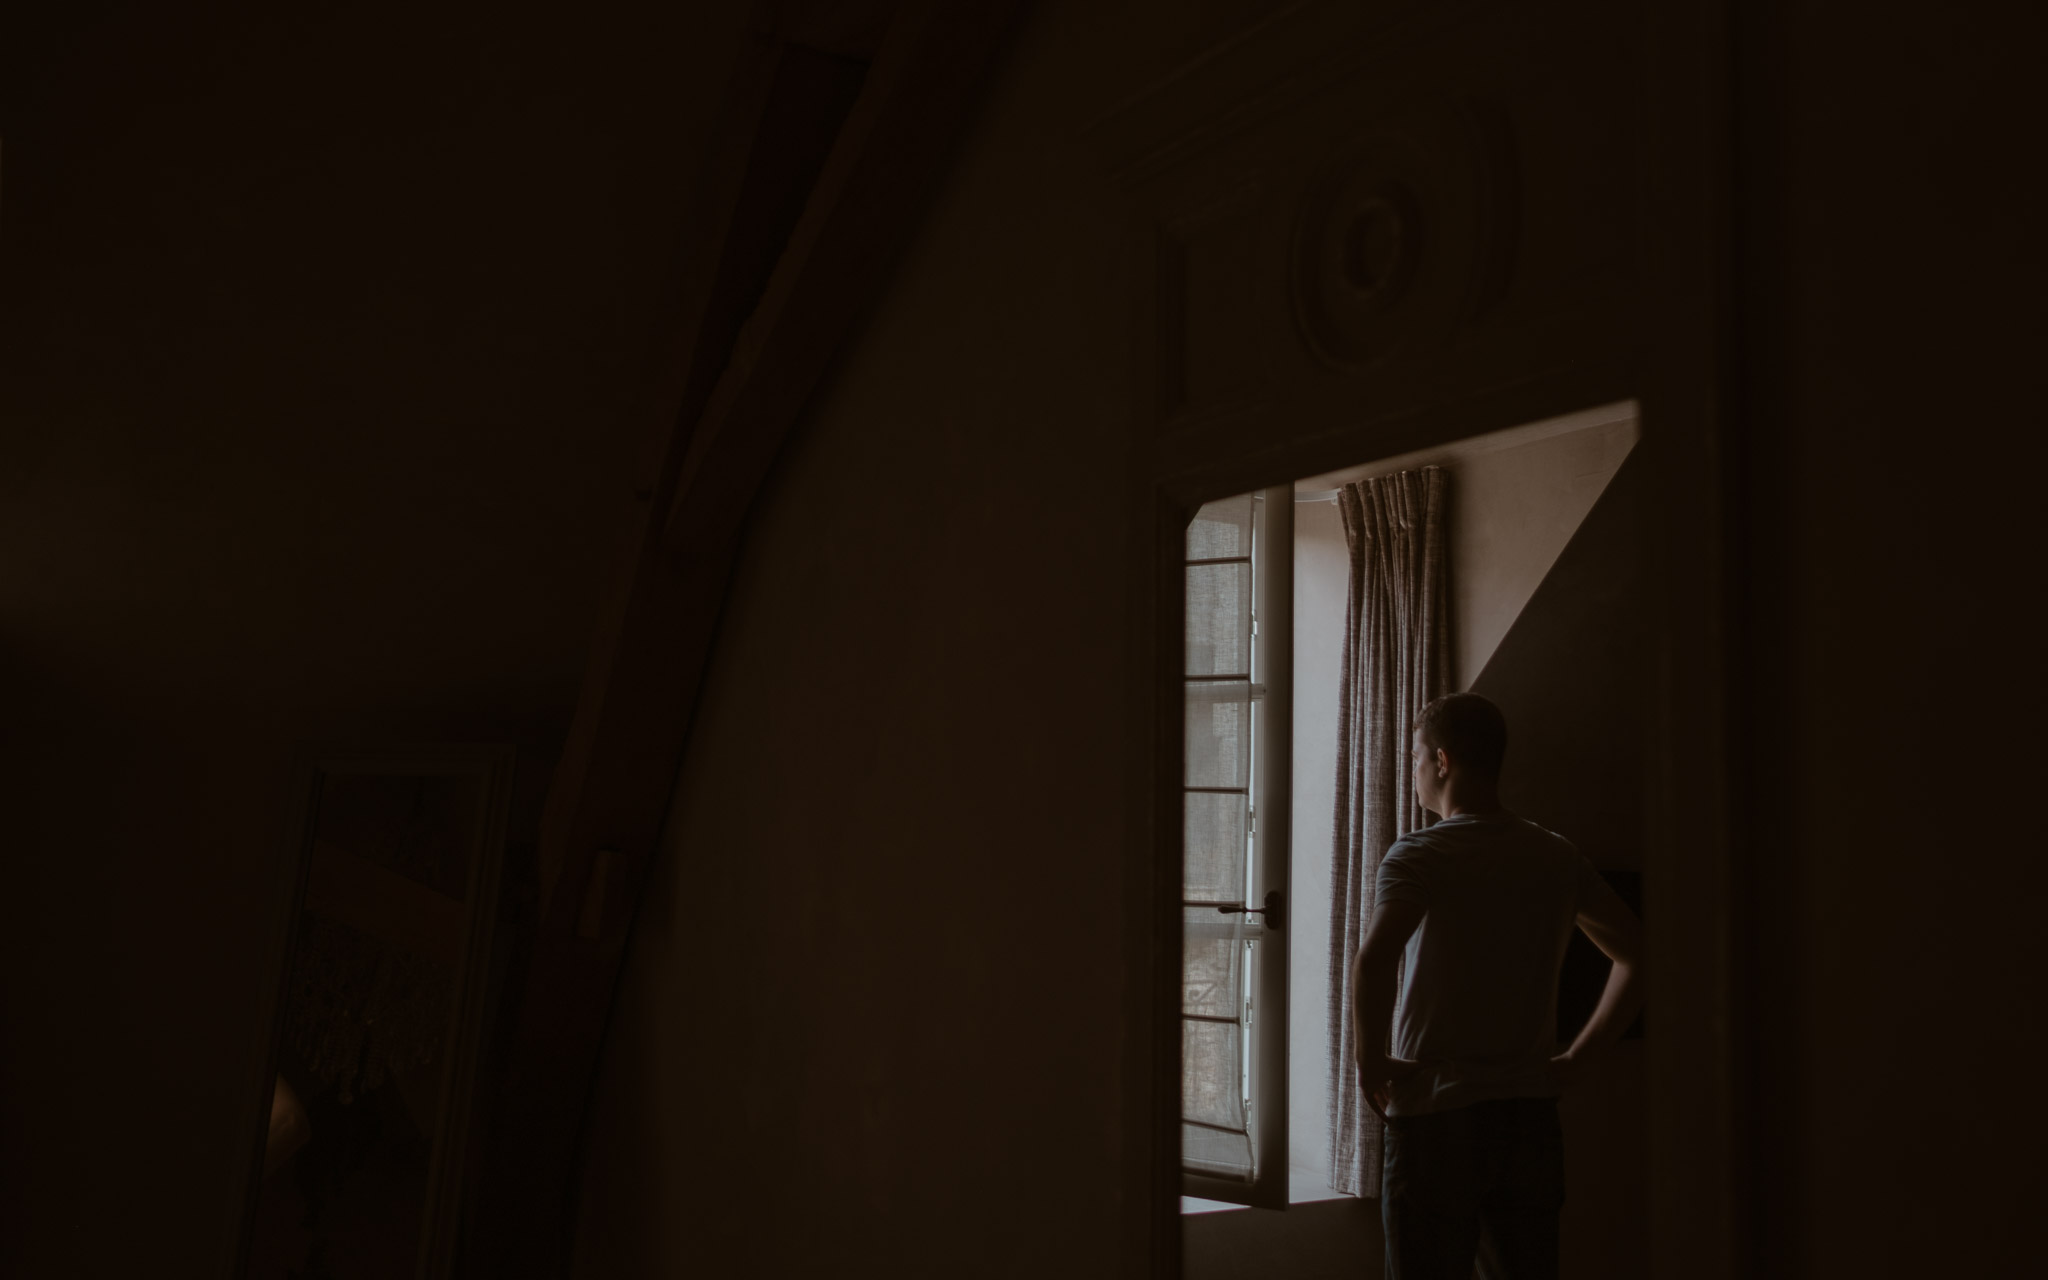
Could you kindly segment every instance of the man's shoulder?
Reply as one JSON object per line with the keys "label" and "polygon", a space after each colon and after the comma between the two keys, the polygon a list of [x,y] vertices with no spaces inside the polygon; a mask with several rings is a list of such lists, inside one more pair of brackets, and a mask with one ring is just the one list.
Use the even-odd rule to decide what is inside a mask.
{"label": "man's shoulder", "polygon": [[1534,842],[1542,843],[1575,856],[1578,852],[1576,845],[1565,836],[1526,819],[1516,819],[1526,832],[1526,838]]}
{"label": "man's shoulder", "polygon": [[1414,862],[1456,853],[1475,846],[1471,834],[1458,829],[1458,824],[1441,823],[1407,832],[1396,839],[1386,852],[1384,862]]}
{"label": "man's shoulder", "polygon": [[1400,835],[1387,849],[1385,859],[1392,859],[1422,855],[1450,847],[1453,842],[1444,840],[1444,833],[1433,826],[1417,829]]}
{"label": "man's shoulder", "polygon": [[1524,818],[1504,815],[1500,817],[1477,820],[1447,820],[1403,834],[1390,846],[1387,856],[1424,856],[1470,849],[1537,846],[1576,856],[1576,846],[1565,837]]}

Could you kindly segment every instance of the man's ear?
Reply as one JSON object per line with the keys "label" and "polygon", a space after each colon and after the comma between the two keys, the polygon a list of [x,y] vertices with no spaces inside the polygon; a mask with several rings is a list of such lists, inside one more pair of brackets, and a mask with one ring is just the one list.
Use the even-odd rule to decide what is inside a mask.
{"label": "man's ear", "polygon": [[1439,778],[1447,778],[1450,767],[1450,762],[1446,749],[1439,747],[1434,750]]}

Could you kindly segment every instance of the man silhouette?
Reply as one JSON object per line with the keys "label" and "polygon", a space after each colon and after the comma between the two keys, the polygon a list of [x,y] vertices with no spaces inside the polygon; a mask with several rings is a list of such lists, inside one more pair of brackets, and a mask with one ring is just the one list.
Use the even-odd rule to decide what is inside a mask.
{"label": "man silhouette", "polygon": [[[1558,1215],[1564,1198],[1563,1149],[1555,1102],[1587,1060],[1619,1039],[1642,1003],[1641,930],[1633,913],[1567,840],[1505,811],[1497,787],[1508,735],[1500,709],[1479,694],[1461,693],[1434,700],[1422,710],[1412,737],[1413,776],[1421,804],[1442,820],[1398,839],[1379,865],[1374,911],[1352,970],[1360,1088],[1386,1122],[1382,1199],[1389,1280],[1470,1280],[1483,1241],[1482,1273],[1505,1280],[1533,1280],[1558,1276]],[[1604,992],[1588,1023],[1561,1054],[1555,1036],[1558,973],[1574,923],[1614,962]]]}

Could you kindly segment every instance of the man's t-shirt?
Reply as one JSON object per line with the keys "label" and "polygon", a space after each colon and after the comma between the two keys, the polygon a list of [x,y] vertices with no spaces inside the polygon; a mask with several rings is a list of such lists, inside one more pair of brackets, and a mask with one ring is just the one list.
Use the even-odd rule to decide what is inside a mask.
{"label": "man's t-shirt", "polygon": [[1393,1089],[1389,1115],[1419,1115],[1501,1098],[1557,1096],[1550,1059],[1560,1051],[1555,1037],[1557,980],[1583,892],[1598,874],[1567,840],[1525,820],[1500,814],[1454,816],[1400,838],[1387,853],[1378,869],[1376,902],[1412,902],[1427,914],[1408,942],[1395,1018],[1393,1054],[1424,1065]]}

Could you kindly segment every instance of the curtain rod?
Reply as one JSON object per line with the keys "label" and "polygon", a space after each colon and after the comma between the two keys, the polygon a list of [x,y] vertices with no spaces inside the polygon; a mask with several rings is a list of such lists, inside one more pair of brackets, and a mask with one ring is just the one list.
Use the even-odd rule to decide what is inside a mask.
{"label": "curtain rod", "polygon": [[[1312,503],[1333,503],[1338,501],[1342,492],[1342,487],[1328,490],[1310,491],[1297,491],[1294,496],[1294,501],[1297,505]],[[1434,469],[1451,469],[1446,462],[1425,462],[1421,466],[1404,469],[1410,471],[1424,471]],[[1374,475],[1385,476],[1406,473],[1399,470],[1374,473]]]}

